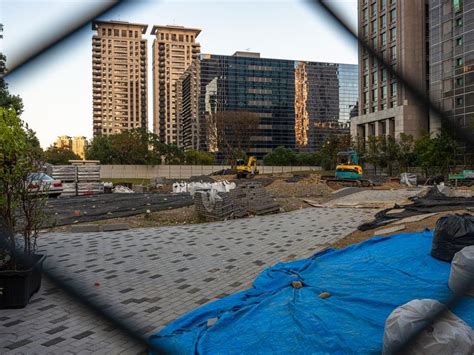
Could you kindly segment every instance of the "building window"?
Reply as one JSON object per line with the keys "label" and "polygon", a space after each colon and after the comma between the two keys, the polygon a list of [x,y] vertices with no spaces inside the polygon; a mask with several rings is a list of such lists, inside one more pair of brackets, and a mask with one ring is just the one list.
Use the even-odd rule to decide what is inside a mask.
{"label": "building window", "polygon": [[116,29],[114,31],[114,36],[119,36],[119,31],[120,30]]}
{"label": "building window", "polygon": [[383,34],[382,32],[381,39],[382,37],[381,45],[384,46],[386,45],[387,41],[387,34],[385,31]]}
{"label": "building window", "polygon": [[391,48],[390,46],[390,59],[391,61],[395,61],[396,59],[396,46],[392,46]]}
{"label": "building window", "polygon": [[371,22],[371,30],[372,32],[376,32],[377,30],[377,20],[375,20]]}
{"label": "building window", "polygon": [[375,1],[374,4],[373,2],[370,6],[371,10],[371,15],[372,17],[376,16],[377,12],[377,8],[376,4],[377,5]]}
{"label": "building window", "polygon": [[372,79],[371,84],[372,82],[372,86],[376,86],[377,84],[377,72],[373,72],[371,76]]}
{"label": "building window", "polygon": [[363,35],[365,38],[368,34],[368,25],[364,25],[363,28]]}
{"label": "building window", "polygon": [[368,70],[369,64],[369,59],[367,58],[365,58],[363,62],[363,68],[364,70]]}
{"label": "building window", "polygon": [[381,27],[384,28],[386,27],[386,15],[382,15],[380,19],[381,19]]}
{"label": "building window", "polygon": [[457,58],[456,61],[456,66],[458,66],[458,67],[463,65],[463,58],[461,57],[462,58]]}
{"label": "building window", "polygon": [[463,37],[460,37],[456,39],[456,45],[458,46],[462,46],[463,44]]}
{"label": "building window", "polygon": [[464,79],[463,77],[459,77],[457,78],[456,79],[456,85],[459,87],[464,85]]}
{"label": "building window", "polygon": [[457,18],[456,21],[456,26],[458,27],[462,27],[463,25],[463,18],[461,17],[462,18]]}
{"label": "building window", "polygon": [[396,27],[392,28],[390,30],[390,40],[393,41],[391,42],[396,41]]}
{"label": "building window", "polygon": [[368,75],[364,75],[363,78],[363,86],[365,89],[368,85]]}
{"label": "building window", "polygon": [[464,100],[463,97],[459,97],[457,98],[456,99],[456,106],[462,106],[464,104]]}
{"label": "building window", "polygon": [[391,96],[396,96],[397,94],[397,84],[396,82],[392,82],[391,87],[391,93],[390,91]]}
{"label": "building window", "polygon": [[387,96],[387,88],[386,86],[382,86],[381,91],[381,96],[382,100],[385,100]]}
{"label": "building window", "polygon": [[463,1],[461,0],[453,0],[453,7],[455,12],[457,12],[462,11],[463,5]]}
{"label": "building window", "polygon": [[385,82],[387,79],[387,71],[384,67],[384,69],[382,69],[381,74],[381,78],[382,82]]}
{"label": "building window", "polygon": [[397,18],[397,14],[396,9],[392,9],[390,12],[390,21],[391,23],[395,23]]}
{"label": "building window", "polygon": [[381,3],[381,8],[382,10],[385,9],[386,5],[386,0],[382,0],[380,1]]}
{"label": "building window", "polygon": [[373,102],[378,100],[377,93],[377,89],[373,89],[372,92],[372,100]]}
{"label": "building window", "polygon": [[364,21],[367,20],[368,16],[368,10],[369,9],[365,8],[363,10],[363,19]]}

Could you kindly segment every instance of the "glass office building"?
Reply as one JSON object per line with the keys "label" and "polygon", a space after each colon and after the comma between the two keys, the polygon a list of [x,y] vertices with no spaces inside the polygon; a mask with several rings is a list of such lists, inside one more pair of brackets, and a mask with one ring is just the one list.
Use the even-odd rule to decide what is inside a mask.
{"label": "glass office building", "polygon": [[[439,104],[440,109],[451,119],[455,120],[459,124],[470,129],[474,128],[474,2],[458,0],[443,1],[439,0],[429,0],[430,18],[430,95],[433,101]],[[435,134],[441,129],[441,123],[439,117],[431,114],[430,121],[430,131]]]}
{"label": "glass office building", "polygon": [[[247,132],[250,145],[247,153],[261,158],[280,145],[297,150],[312,151],[321,146],[324,139],[318,133],[318,125],[327,124],[324,131],[330,133],[333,126],[339,133],[342,126],[349,133],[348,126],[337,125],[338,122],[348,122],[351,112],[358,101],[357,66],[341,64],[302,62],[287,60],[260,58],[259,53],[237,52],[233,56],[215,55],[202,55],[182,76],[177,86],[178,108],[179,144],[186,149],[196,149],[214,151],[219,151],[219,145],[209,133],[213,115],[225,111],[243,111],[255,113],[259,118],[258,128],[253,132]],[[190,76],[198,79],[198,85],[189,85]],[[189,110],[190,102],[197,102],[196,110]]]}

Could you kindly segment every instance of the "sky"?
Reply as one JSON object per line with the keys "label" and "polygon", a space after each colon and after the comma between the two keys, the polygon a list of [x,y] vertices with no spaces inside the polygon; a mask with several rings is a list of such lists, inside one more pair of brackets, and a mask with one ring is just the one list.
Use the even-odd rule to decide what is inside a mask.
{"label": "sky", "polygon": [[[324,12],[306,1],[292,0],[178,0],[169,1],[136,0],[125,2],[99,18],[103,20],[116,20],[149,24],[146,36],[148,40],[148,75],[149,129],[152,125],[152,108],[151,47],[153,39],[150,33],[152,25],[178,25],[201,28],[202,32],[197,39],[201,45],[201,53],[232,55],[236,51],[251,51],[261,53],[261,57],[272,58],[357,64],[357,43],[346,35]],[[89,25],[6,77],[11,93],[18,94],[23,98],[25,108],[22,118],[37,134],[43,148],[48,147],[61,135],[92,137],[92,29]],[[86,14],[98,6],[102,6],[111,0],[0,0],[0,23],[4,24],[3,38],[0,50],[7,55],[7,63],[16,63],[26,50],[33,48],[46,38],[55,37],[60,29],[77,21],[78,16]],[[326,2],[355,28],[357,23],[357,0],[331,0]]]}

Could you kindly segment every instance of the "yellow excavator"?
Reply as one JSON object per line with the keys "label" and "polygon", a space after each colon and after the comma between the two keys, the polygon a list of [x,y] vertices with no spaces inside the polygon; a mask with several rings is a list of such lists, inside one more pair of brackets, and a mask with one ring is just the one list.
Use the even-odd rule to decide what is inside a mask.
{"label": "yellow excavator", "polygon": [[256,157],[252,156],[251,155],[248,159],[247,164],[244,163],[246,162],[242,159],[238,159],[236,162],[235,171],[236,169],[236,174],[238,179],[243,178],[252,177],[258,173],[257,165],[257,161]]}

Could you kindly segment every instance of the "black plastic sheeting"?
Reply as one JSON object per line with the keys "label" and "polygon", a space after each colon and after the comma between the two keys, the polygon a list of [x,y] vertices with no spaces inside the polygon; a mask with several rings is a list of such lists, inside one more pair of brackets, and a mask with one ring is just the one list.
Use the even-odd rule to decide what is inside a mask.
{"label": "black plastic sheeting", "polygon": [[[359,231],[364,231],[374,229],[397,220],[416,215],[464,209],[468,207],[474,207],[474,198],[458,197],[449,197],[441,193],[435,185],[428,191],[426,195],[421,197],[416,196],[409,199],[414,203],[405,205],[396,205],[392,208],[385,209],[377,213],[374,220],[363,224],[358,227]],[[403,211],[396,213],[387,213],[395,209],[403,209]]]}
{"label": "black plastic sheeting", "polygon": [[467,214],[462,215],[456,214],[454,215],[448,215],[443,217],[438,220],[435,228],[432,246],[431,255],[436,258],[445,261],[451,261],[456,253],[465,247],[468,246],[474,245],[474,216]]}
{"label": "black plastic sheeting", "polygon": [[45,227],[57,226],[115,218],[132,216],[144,213],[148,210],[152,212],[177,208],[193,205],[192,197],[188,194],[146,193],[134,193],[126,194],[113,193],[111,194],[105,194],[89,196],[82,196],[51,199],[47,200],[46,210],[49,217]]}

